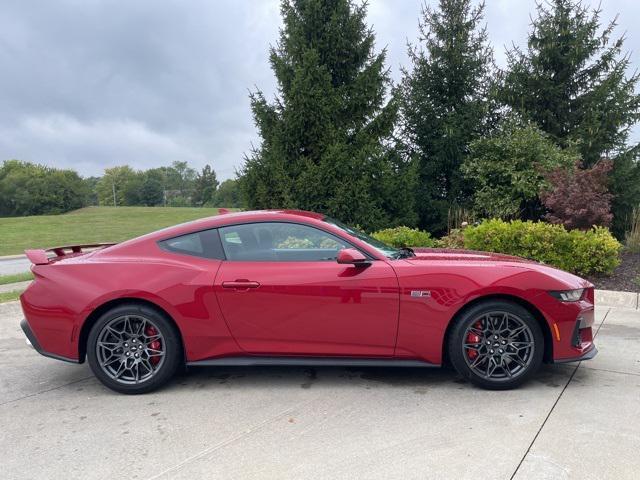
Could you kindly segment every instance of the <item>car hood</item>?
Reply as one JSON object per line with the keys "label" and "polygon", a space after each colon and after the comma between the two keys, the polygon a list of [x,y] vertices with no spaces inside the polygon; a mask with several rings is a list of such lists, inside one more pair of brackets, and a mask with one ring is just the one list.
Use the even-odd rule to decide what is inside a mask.
{"label": "car hood", "polygon": [[470,264],[489,263],[499,264],[501,266],[514,266],[536,271],[563,283],[568,288],[589,288],[593,286],[590,282],[570,273],[531,259],[527,259],[515,256],[498,253],[458,249],[414,248],[415,256],[407,258],[406,261],[416,266],[424,266],[426,261],[438,261],[468,263]]}
{"label": "car hood", "polygon": [[414,248],[413,249],[416,256],[407,259],[411,261],[431,260],[466,261],[491,261],[489,262],[504,261],[522,263],[540,263],[533,260],[499,253],[488,252],[460,249],[415,248]]}

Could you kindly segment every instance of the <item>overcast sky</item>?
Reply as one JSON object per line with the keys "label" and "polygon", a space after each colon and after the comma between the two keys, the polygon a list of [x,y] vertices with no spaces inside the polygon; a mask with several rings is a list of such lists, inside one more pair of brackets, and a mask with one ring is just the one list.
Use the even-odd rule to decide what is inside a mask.
{"label": "overcast sky", "polygon": [[[84,176],[100,175],[104,168],[127,163],[140,170],[184,160],[199,168],[210,162],[221,179],[233,177],[251,143],[259,142],[249,109],[248,90],[258,87],[270,96],[275,92],[275,81],[268,64],[268,46],[276,41],[280,24],[278,0],[58,0],[54,1],[2,0],[0,9],[0,160],[13,158],[75,169]],[[421,0],[370,0],[369,21],[376,33],[378,50],[386,46],[392,75],[397,81],[400,65],[407,65],[406,42],[415,40]],[[504,45],[524,43],[535,0],[486,0],[486,20],[499,66],[505,63]],[[634,68],[640,61],[640,0],[601,0],[605,20],[620,14],[618,33],[627,33],[626,49],[630,50]]]}

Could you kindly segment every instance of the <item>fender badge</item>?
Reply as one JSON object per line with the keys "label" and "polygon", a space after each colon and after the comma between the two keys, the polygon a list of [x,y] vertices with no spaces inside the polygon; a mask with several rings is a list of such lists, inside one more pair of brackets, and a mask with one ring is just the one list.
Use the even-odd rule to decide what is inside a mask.
{"label": "fender badge", "polygon": [[429,291],[411,291],[411,294],[410,292],[411,297],[429,297],[431,296],[431,292]]}

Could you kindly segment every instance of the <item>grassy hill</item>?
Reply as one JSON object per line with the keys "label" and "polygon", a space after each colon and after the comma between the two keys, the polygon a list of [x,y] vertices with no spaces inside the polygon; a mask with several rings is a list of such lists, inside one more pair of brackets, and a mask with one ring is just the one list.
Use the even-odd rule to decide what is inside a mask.
{"label": "grassy hill", "polygon": [[62,245],[105,242],[118,242],[144,234],[168,226],[217,214],[217,208],[109,207],[88,207],[61,215],[56,215],[0,218],[0,256],[23,253],[26,248],[45,248]]}

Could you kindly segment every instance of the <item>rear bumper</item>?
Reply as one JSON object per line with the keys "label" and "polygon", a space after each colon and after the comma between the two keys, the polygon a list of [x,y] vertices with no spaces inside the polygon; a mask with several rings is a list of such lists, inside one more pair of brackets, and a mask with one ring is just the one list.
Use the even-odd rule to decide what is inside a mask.
{"label": "rear bumper", "polygon": [[39,353],[44,356],[55,359],[73,363],[80,363],[77,359],[70,358],[51,353],[43,350],[33,332],[26,319],[20,321],[20,325],[24,333],[27,338],[29,344]]}
{"label": "rear bumper", "polygon": [[586,352],[579,356],[570,358],[566,358],[554,360],[554,364],[560,364],[576,362],[593,359],[597,355],[598,351],[596,347],[592,343],[592,347],[586,351]]}

